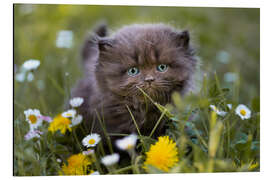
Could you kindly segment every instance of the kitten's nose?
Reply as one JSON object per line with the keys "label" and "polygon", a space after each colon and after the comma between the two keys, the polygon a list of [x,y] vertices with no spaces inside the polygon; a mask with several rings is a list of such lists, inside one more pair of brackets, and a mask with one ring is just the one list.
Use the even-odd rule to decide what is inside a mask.
{"label": "kitten's nose", "polygon": [[151,82],[155,80],[155,78],[153,77],[154,76],[148,75],[145,77],[145,81],[150,83]]}

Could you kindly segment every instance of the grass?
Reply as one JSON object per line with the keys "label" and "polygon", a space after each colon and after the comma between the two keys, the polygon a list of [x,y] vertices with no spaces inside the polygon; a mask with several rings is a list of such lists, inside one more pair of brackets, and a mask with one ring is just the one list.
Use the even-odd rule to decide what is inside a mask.
{"label": "grass", "polygon": [[[148,136],[142,136],[137,126],[139,138],[137,146],[140,147],[138,152],[132,154],[132,159],[125,155],[118,165],[108,170],[100,162],[100,158],[105,155],[104,148],[101,142],[95,149],[95,156],[91,157],[95,159],[90,168],[95,171],[99,171],[100,174],[150,173],[165,173],[156,167],[150,167],[147,172],[143,167],[146,156],[145,152],[149,151],[149,147],[158,140],[151,138],[158,123],[162,120],[164,115],[168,117],[166,134],[177,144],[179,162],[174,167],[170,169],[168,173],[220,172],[236,172],[259,171],[260,154],[259,152],[260,132],[259,125],[260,119],[258,103],[254,99],[248,106],[253,113],[249,119],[242,120],[239,116],[235,114],[235,109],[239,102],[227,97],[235,97],[229,89],[224,89],[220,87],[217,75],[212,82],[208,77],[204,77],[202,88],[198,94],[192,94],[182,97],[176,93],[173,94],[173,103],[163,106],[155,102],[146,94],[141,90],[144,95],[147,98],[158,107],[162,115],[157,121],[155,126]],[[14,134],[15,138],[14,147],[14,175],[18,176],[47,175],[57,175],[60,170],[63,163],[67,163],[68,157],[86,150],[81,143],[81,137],[77,137],[74,128],[71,133],[62,134],[58,132],[54,134],[48,132],[49,123],[44,123],[40,129],[43,133],[40,138],[35,138],[27,141],[22,138],[28,131],[28,124],[24,119],[23,110],[16,120],[14,118]],[[212,104],[228,113],[223,117],[217,114],[208,107]],[[110,134],[106,133],[106,139],[101,140],[109,144],[111,154],[115,151],[111,145]],[[87,135],[82,124],[76,129]],[[133,121],[136,126],[136,121],[129,110]],[[229,103],[232,104],[232,109],[227,108]],[[52,112],[51,114],[55,115],[60,112]],[[102,123],[102,118],[98,116],[99,121]],[[103,131],[107,132],[105,126]],[[58,162],[60,158],[62,162]]]}

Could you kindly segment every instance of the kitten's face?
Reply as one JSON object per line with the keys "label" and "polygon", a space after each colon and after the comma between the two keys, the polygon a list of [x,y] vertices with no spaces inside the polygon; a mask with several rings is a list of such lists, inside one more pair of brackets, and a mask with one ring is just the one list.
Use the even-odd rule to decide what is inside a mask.
{"label": "kitten's face", "polygon": [[132,34],[126,32],[116,36],[111,46],[107,46],[102,49],[100,53],[99,63],[97,67],[97,76],[104,81],[103,85],[107,87],[112,93],[129,98],[136,99],[140,101],[144,100],[142,93],[138,88],[138,87],[142,89],[156,101],[160,103],[169,103],[172,91],[184,92],[189,80],[195,64],[194,59],[188,54],[187,49],[176,42],[174,36],[170,34],[165,35],[163,31],[160,32],[156,30],[155,32],[141,32],[140,35]]}

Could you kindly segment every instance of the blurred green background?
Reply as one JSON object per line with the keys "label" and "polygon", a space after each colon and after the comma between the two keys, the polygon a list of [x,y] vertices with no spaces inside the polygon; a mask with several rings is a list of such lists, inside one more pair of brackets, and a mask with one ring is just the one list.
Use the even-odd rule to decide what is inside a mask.
{"label": "blurred green background", "polygon": [[[23,116],[23,111],[29,108],[39,108],[42,114],[53,115],[62,111],[64,107],[64,102],[69,96],[70,89],[74,84],[82,75],[79,62],[80,58],[80,49],[85,37],[98,22],[102,21],[106,21],[110,30],[115,31],[123,25],[135,23],[157,23],[161,22],[166,23],[181,29],[188,29],[191,33],[192,44],[194,45],[201,62],[201,73],[198,77],[206,73],[211,80],[215,71],[218,76],[222,87],[228,87],[232,91],[237,91],[238,96],[234,97],[240,103],[249,104],[253,98],[259,99],[260,85],[260,9],[232,8],[207,8],[173,7],[102,6],[84,5],[46,5],[16,4],[14,7],[14,62],[17,74],[24,61],[31,59],[37,59],[41,61],[41,65],[34,74],[35,80],[30,82],[25,81],[23,82],[14,81],[14,118],[17,119]],[[56,41],[58,37],[58,33],[63,30],[68,30],[73,32],[72,44],[71,48],[60,48],[56,46]]]}

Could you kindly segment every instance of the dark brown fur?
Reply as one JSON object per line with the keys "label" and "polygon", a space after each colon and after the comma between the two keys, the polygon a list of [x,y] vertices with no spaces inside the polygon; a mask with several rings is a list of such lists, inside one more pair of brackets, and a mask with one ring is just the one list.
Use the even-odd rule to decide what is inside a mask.
{"label": "dark brown fur", "polygon": [[[191,89],[192,83],[192,77],[195,70],[196,60],[192,49],[189,42],[189,33],[186,31],[179,31],[169,26],[162,24],[146,24],[142,25],[132,25],[123,27],[111,36],[107,37],[107,31],[105,26],[100,26],[91,37],[87,39],[83,47],[82,55],[84,64],[85,76],[77,85],[73,90],[72,97],[84,97],[84,102],[79,110],[88,126],[90,130],[94,124],[93,132],[103,134],[97,117],[97,113],[104,118],[106,128],[109,133],[128,133],[136,132],[136,128],[127,109],[127,105],[131,110],[133,115],[143,135],[149,135],[155,124],[160,116],[158,109],[151,103],[147,103],[144,98],[138,87],[142,89],[157,102],[163,105],[171,102],[171,96],[172,92],[176,91],[183,95]],[[135,77],[132,77],[127,74],[127,70],[132,67],[138,67],[141,73]],[[168,68],[166,72],[157,72],[156,67],[160,64],[167,64]],[[155,134],[160,136],[164,129],[164,121],[163,120]],[[151,83],[146,79],[151,77]]]}

